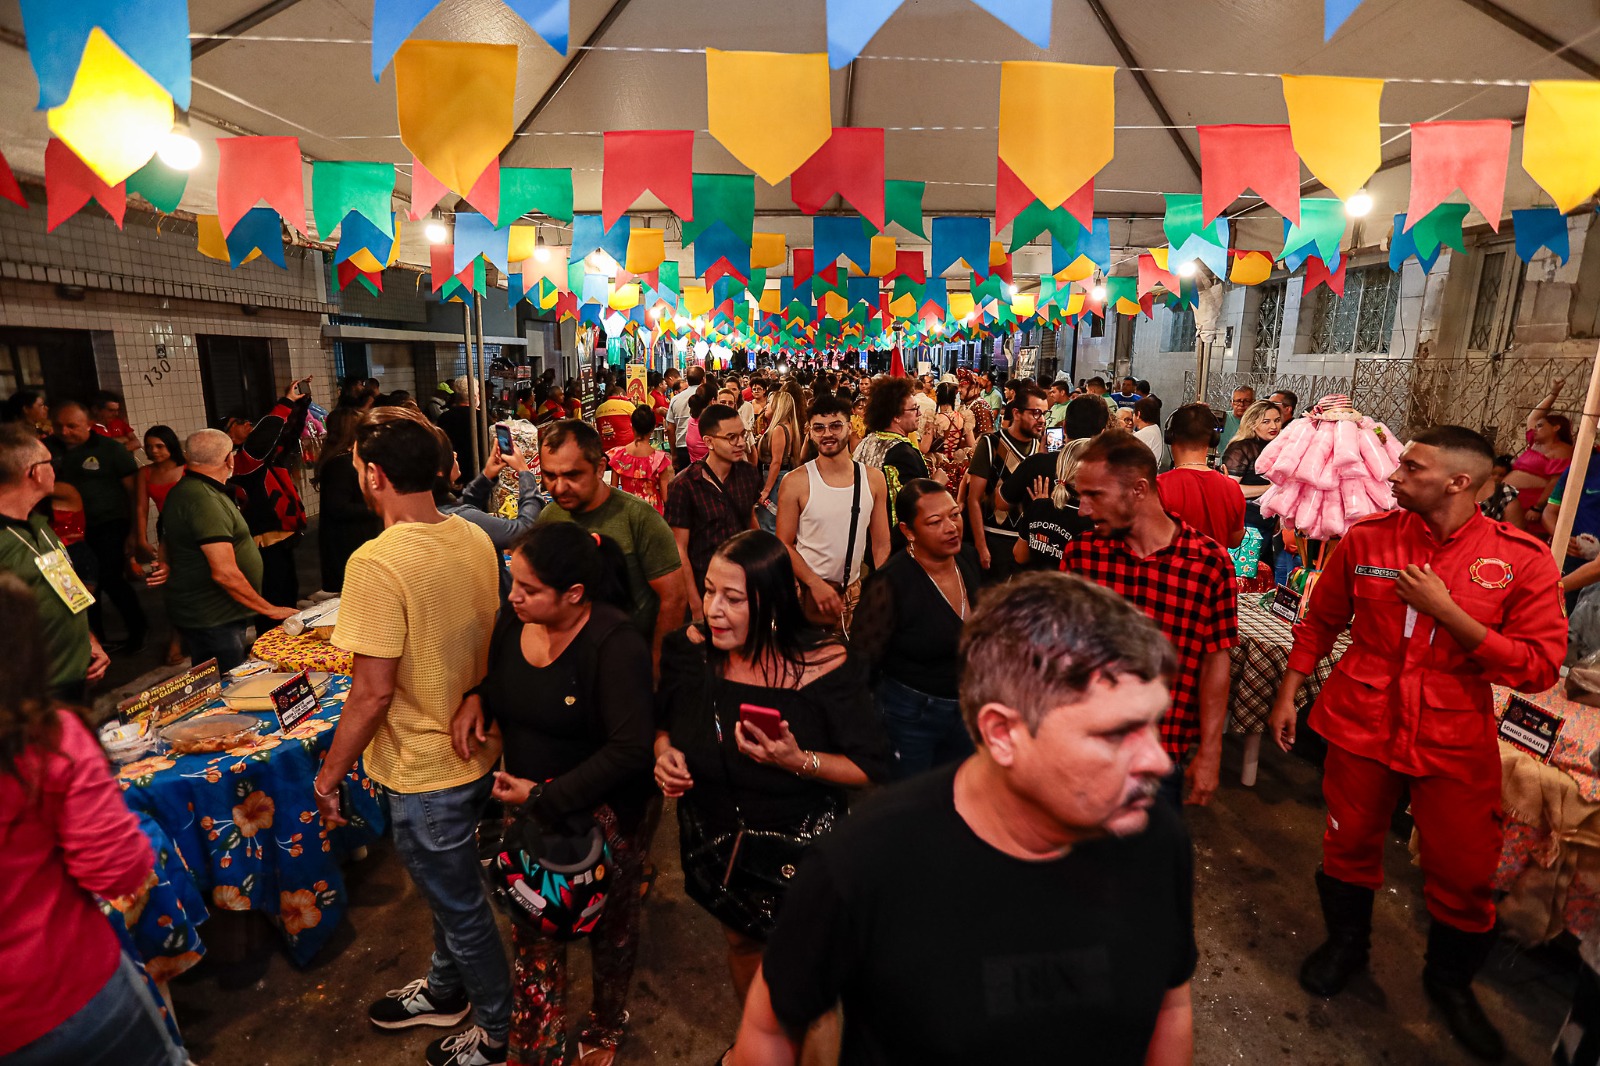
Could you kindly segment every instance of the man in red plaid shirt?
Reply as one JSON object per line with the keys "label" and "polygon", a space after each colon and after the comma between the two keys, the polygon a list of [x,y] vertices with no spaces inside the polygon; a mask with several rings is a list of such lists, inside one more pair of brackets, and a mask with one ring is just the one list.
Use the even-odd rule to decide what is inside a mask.
{"label": "man in red plaid shirt", "polygon": [[1062,568],[1117,592],[1145,612],[1169,639],[1178,653],[1178,669],[1173,681],[1171,709],[1160,724],[1163,748],[1179,767],[1164,784],[1162,795],[1173,803],[1207,804],[1218,786],[1222,743],[1229,698],[1229,649],[1238,643],[1236,586],[1231,558],[1217,543],[1164,511],[1157,489],[1157,465],[1149,448],[1129,434],[1103,433],[1082,453],[1075,481],[1081,516],[1092,522],[1092,530],[1070,541],[1064,548]]}

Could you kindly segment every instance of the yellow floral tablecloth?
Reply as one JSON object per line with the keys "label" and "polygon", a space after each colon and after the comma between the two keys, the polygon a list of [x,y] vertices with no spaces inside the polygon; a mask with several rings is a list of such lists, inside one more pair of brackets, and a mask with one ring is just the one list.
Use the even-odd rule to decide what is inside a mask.
{"label": "yellow floral tablecloth", "polygon": [[[312,782],[331,741],[351,679],[343,675],[332,678],[317,711],[286,734],[263,732],[246,745],[218,753],[150,756],[120,767],[119,780],[130,808],[153,818],[178,849],[206,902],[213,908],[238,911],[260,910],[277,922],[292,960],[304,966],[342,920],[347,903],[338,859],[382,834],[386,818],[377,785],[365,776],[359,763],[349,778],[352,809],[351,825],[328,832],[316,810]],[[199,714],[235,713],[219,701]],[[277,726],[272,714],[262,714],[267,730]]]}
{"label": "yellow floral tablecloth", "polygon": [[353,670],[353,655],[335,647],[330,643],[315,636],[309,631],[298,636],[290,636],[279,626],[258,637],[252,647],[252,656],[272,664],[280,671],[306,670],[349,675]]}

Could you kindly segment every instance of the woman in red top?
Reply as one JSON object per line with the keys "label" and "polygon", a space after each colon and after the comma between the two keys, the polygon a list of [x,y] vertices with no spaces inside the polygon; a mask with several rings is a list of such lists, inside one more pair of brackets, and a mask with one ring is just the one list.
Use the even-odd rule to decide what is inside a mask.
{"label": "woman in red top", "polygon": [[615,477],[614,486],[650,503],[659,513],[664,513],[664,505],[673,472],[670,456],[652,445],[650,436],[654,428],[654,416],[650,408],[639,405],[631,414],[634,437],[630,443],[612,448],[607,453],[608,464]]}
{"label": "woman in red top", "polygon": [[93,897],[135,896],[153,882],[153,850],[124,801],[96,740],[76,715],[48,698],[47,663],[33,594],[17,577],[0,574],[0,613],[12,631],[0,667],[0,841],[0,912],[6,916],[0,937],[0,1053],[7,1066],[71,1063],[86,1066],[178,1066],[188,1059],[169,1037],[158,1007],[135,964],[122,954],[117,937]]}

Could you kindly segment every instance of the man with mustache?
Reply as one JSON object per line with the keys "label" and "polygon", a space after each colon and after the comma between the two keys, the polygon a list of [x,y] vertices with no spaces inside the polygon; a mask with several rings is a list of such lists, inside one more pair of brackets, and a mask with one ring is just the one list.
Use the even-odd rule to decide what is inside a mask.
{"label": "man with mustache", "polygon": [[1075,478],[1080,518],[1090,521],[1091,529],[1063,547],[1061,570],[1078,574],[1119,593],[1150,617],[1178,650],[1178,668],[1172,686],[1172,709],[1161,725],[1163,746],[1179,770],[1165,784],[1163,797],[1174,803],[1207,804],[1217,787],[1229,694],[1229,650],[1238,643],[1236,582],[1231,558],[1216,542],[1167,512],[1159,496],[1156,461],[1149,448],[1129,434],[1106,432],[1097,437],[1081,455]]}
{"label": "man with mustache", "polygon": [[977,752],[956,766],[936,769],[872,797],[812,848],[792,886],[747,1000],[733,1066],[792,1066],[810,1022],[842,1003],[842,1066],[871,1063],[961,1066],[1032,1062],[1175,1066],[1192,1061],[1191,977],[1196,960],[1192,918],[1192,852],[1181,818],[1155,796],[1172,767],[1159,736],[1177,657],[1156,626],[1123,599],[1079,577],[1034,572],[983,600],[961,637],[960,706]]}

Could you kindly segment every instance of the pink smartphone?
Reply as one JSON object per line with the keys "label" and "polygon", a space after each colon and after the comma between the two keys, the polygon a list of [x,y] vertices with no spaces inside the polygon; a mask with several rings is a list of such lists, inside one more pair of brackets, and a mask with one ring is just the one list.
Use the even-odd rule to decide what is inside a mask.
{"label": "pink smartphone", "polygon": [[775,741],[781,736],[782,714],[776,709],[745,703],[740,705],[740,721],[761,734],[769,740]]}

